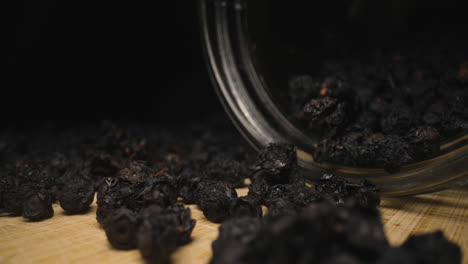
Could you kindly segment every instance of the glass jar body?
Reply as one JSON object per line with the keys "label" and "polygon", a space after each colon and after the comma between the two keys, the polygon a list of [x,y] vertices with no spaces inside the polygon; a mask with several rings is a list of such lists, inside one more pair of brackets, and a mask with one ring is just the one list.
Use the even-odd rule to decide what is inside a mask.
{"label": "glass jar body", "polygon": [[[281,82],[280,77],[282,69],[269,69],[269,64],[283,64],[290,68],[289,59],[297,60],[297,56],[280,55],[276,57],[267,52],[260,51],[258,45],[268,46],[273,40],[261,32],[263,28],[267,28],[265,14],[260,12],[262,1],[252,1],[200,0],[199,5],[200,23],[207,61],[216,91],[227,112],[238,129],[252,146],[257,149],[271,142],[288,142],[297,146],[299,163],[309,178],[313,181],[322,175],[324,171],[338,174],[350,179],[367,179],[378,185],[386,196],[409,195],[439,190],[468,183],[468,136],[464,132],[440,146],[442,151],[437,157],[403,166],[399,172],[389,173],[382,168],[361,168],[315,161],[312,154],[314,147],[320,139],[319,135],[308,133],[292,121],[282,106],[281,94],[278,96],[276,84]],[[253,30],[256,36],[251,36]]]}

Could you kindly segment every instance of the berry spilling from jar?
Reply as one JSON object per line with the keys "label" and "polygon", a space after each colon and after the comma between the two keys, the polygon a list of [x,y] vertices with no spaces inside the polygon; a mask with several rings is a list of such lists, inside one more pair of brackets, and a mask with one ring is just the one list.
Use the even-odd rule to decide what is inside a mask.
{"label": "berry spilling from jar", "polygon": [[404,165],[433,158],[440,154],[441,143],[447,142],[455,137],[468,133],[468,50],[455,40],[447,39],[436,42],[415,43],[412,48],[405,48],[390,50],[379,48],[356,52],[349,51],[345,57],[325,60],[320,68],[319,72],[309,75],[297,75],[290,78],[289,89],[291,108],[294,118],[315,134],[318,130],[322,137],[316,146],[313,154],[315,161],[365,168],[383,168],[389,172],[397,172]]}

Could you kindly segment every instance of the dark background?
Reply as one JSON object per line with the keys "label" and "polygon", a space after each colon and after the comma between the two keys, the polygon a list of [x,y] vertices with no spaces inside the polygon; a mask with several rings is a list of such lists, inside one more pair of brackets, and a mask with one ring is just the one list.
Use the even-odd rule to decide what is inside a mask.
{"label": "dark background", "polygon": [[3,83],[1,108],[5,123],[35,123],[53,119],[72,123],[80,120],[119,119],[139,120],[151,122],[165,120],[181,121],[199,118],[222,110],[211,85],[204,60],[198,28],[197,1],[163,1],[168,3],[115,2],[40,0],[17,0],[6,9],[9,16],[6,53],[7,69]]}

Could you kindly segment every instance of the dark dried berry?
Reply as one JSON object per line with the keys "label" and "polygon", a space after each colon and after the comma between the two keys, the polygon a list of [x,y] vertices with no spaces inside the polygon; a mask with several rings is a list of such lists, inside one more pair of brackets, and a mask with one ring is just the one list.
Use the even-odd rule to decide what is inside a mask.
{"label": "dark dried berry", "polygon": [[331,174],[326,174],[321,177],[319,182],[314,186],[318,194],[321,198],[333,203],[340,204],[344,204],[348,200],[353,200],[362,206],[375,207],[380,204],[380,193],[378,188],[374,185],[369,182],[364,180],[357,183],[352,183],[341,177],[335,176]]}
{"label": "dark dried berry", "polygon": [[203,213],[207,219],[215,223],[219,223],[227,219],[230,215],[230,209],[232,204],[237,198],[237,194],[235,190],[230,186],[224,183],[220,182],[203,182],[199,184],[197,190],[196,203]]}
{"label": "dark dried berry", "polygon": [[191,217],[190,209],[183,206],[183,205],[178,204],[168,208],[165,208],[155,205],[149,207],[143,210],[141,214],[142,221],[139,228],[137,236],[137,245],[143,257],[150,263],[170,263],[170,256],[177,247],[185,244],[190,241],[190,237],[196,222]]}
{"label": "dark dried berry", "polygon": [[399,105],[394,105],[391,109],[387,116],[384,117],[381,122],[381,128],[384,133],[391,134],[400,134],[404,133],[410,129],[414,122],[414,115],[410,109],[406,107]]}
{"label": "dark dried berry", "polygon": [[249,171],[247,167],[239,162],[235,160],[224,157],[216,157],[208,163],[205,167],[203,171],[203,179],[207,181],[221,181],[229,184],[234,187],[244,187],[244,181],[249,175]]}
{"label": "dark dried berry", "polygon": [[267,194],[269,191],[270,186],[269,185],[266,180],[264,175],[265,173],[261,170],[259,170],[252,175],[251,178],[252,183],[248,186],[249,191],[248,194],[250,196],[254,196],[258,199],[263,203],[264,203],[264,198]]}
{"label": "dark dried berry", "polygon": [[438,131],[434,128],[430,127],[419,127],[412,130],[406,135],[406,139],[408,140],[410,148],[409,149],[409,153],[412,158],[416,160],[421,160],[434,157],[440,153],[440,135]]}
{"label": "dark dried berry", "polygon": [[130,162],[123,168],[118,172],[117,176],[119,179],[133,183],[139,183],[144,181],[153,176],[154,172],[148,167],[145,161],[138,160],[140,161],[132,161]]}
{"label": "dark dried berry", "polygon": [[[124,199],[122,198],[123,194],[120,190],[124,187],[120,180],[116,178],[106,178],[101,184],[98,189],[97,196],[97,204],[98,206],[96,214],[96,218],[98,222],[102,224],[108,215],[114,210],[123,206]],[[128,187],[126,192],[129,191]]]}
{"label": "dark dried berry", "polygon": [[414,255],[410,251],[405,249],[401,247],[396,247],[398,248],[388,248],[378,261],[377,264],[411,264],[418,263],[417,260]]}
{"label": "dark dried berry", "polygon": [[143,204],[157,204],[167,206],[174,204],[177,200],[177,190],[176,181],[175,177],[162,170],[158,172],[153,176],[142,183],[134,187],[136,192],[137,192],[134,198],[137,202],[141,200]]}
{"label": "dark dried berry", "polygon": [[343,137],[339,140],[324,140],[318,144],[314,155],[318,162],[327,161],[344,163],[345,165],[371,167],[382,167],[391,172],[396,172],[404,165],[414,160],[410,155],[410,147],[407,142],[402,137],[393,135],[371,134],[356,132],[352,132]]}
{"label": "dark dried berry", "polygon": [[161,264],[165,264],[170,263],[170,257],[173,252],[177,247],[176,243],[175,230],[172,228],[164,228],[160,226],[167,223],[163,223],[158,225],[153,225],[150,220],[147,219],[142,221],[138,230],[137,239],[137,245],[140,252],[143,258],[149,263]]}
{"label": "dark dried berry", "polygon": [[439,264],[446,263],[461,263],[462,255],[461,250],[459,246],[447,240],[441,231],[431,233],[411,236],[402,246],[402,247],[407,249],[411,252],[416,255],[420,263],[435,263]]}
{"label": "dark dried berry", "polygon": [[459,246],[447,240],[441,231],[437,231],[432,233],[411,236],[404,244],[397,248],[389,248],[382,256],[378,263],[381,264],[419,263],[436,264],[458,264],[462,262],[462,253]]}
{"label": "dark dried berry", "polygon": [[116,160],[116,158],[107,153],[98,152],[92,151],[94,152],[89,153],[85,163],[86,166],[90,168],[90,171],[94,178],[97,180],[108,177],[114,177],[121,167],[120,162]]}
{"label": "dark dried berry", "polygon": [[294,186],[287,194],[287,198],[294,206],[294,210],[295,208],[298,212],[299,211],[308,206],[319,201],[320,199],[320,195],[314,188],[305,186]]}
{"label": "dark dried berry", "polygon": [[348,246],[351,251],[362,260],[369,260],[369,261],[377,259],[387,249],[388,245],[379,211],[374,207],[358,205],[354,205],[352,200],[346,205],[350,210],[342,210],[340,216],[345,225],[345,235]]}
{"label": "dark dried berry", "polygon": [[175,177],[167,173],[165,169],[158,171],[154,171],[146,166],[144,162],[132,161],[120,172],[118,177],[114,178],[107,178],[101,184],[98,190],[97,202],[98,206],[97,214],[97,218],[100,223],[114,210],[123,206],[134,211],[138,211],[147,206],[152,204],[156,204],[164,206],[168,206],[174,204],[177,200],[177,189]]}
{"label": "dark dried berry", "polygon": [[61,207],[68,213],[73,214],[77,214],[84,213],[89,210],[91,204],[94,198],[95,193],[95,189],[94,184],[91,179],[89,175],[89,169],[79,166],[68,170],[63,177],[63,178],[67,179],[67,183],[61,189],[58,199]]}
{"label": "dark dried berry", "polygon": [[30,194],[24,199],[23,206],[23,217],[27,218],[32,221],[39,221],[53,217],[54,212],[52,206],[52,199],[51,195],[44,190],[37,193]]}
{"label": "dark dried berry", "polygon": [[[330,210],[332,214],[328,213],[326,214],[315,212],[308,210],[307,213],[295,214],[280,214],[273,218],[268,218],[269,221],[263,226],[254,239],[250,242],[241,259],[246,263],[320,263],[320,256],[328,256],[327,250],[332,248],[334,243],[340,243],[333,231],[338,222],[334,221],[335,214],[334,210]],[[322,240],[321,237],[327,237],[327,239]]]}
{"label": "dark dried berry", "polygon": [[349,253],[353,258],[365,263],[372,263],[379,258],[379,254],[388,246],[380,219],[378,210],[374,208],[357,206],[352,203],[342,206],[337,206],[327,203],[318,203],[294,214],[278,214],[273,217],[269,217],[257,235],[248,245],[241,258],[246,263],[321,263],[339,255]]}
{"label": "dark dried berry", "polygon": [[284,185],[277,185],[271,186],[268,193],[265,197],[265,204],[268,208],[268,212],[267,217],[273,217],[277,215],[286,214],[291,214],[295,212],[299,212],[308,206],[317,202],[320,201],[319,196],[315,189],[304,185],[297,185],[288,184]]}
{"label": "dark dried berry", "polygon": [[340,103],[336,105],[336,107],[324,120],[327,127],[336,128],[346,124],[349,121],[347,121],[350,110],[347,103]]}
{"label": "dark dried berry", "polygon": [[59,201],[60,205],[64,211],[70,214],[79,214],[87,212],[89,210],[90,206],[93,201],[95,193],[95,189],[93,185],[88,182],[83,182],[79,183],[76,183],[76,185],[69,185],[64,187],[61,192],[59,196]]}
{"label": "dark dried berry", "polygon": [[336,109],[337,103],[337,99],[326,96],[327,97],[321,97],[312,99],[304,105],[303,109],[303,113],[304,117],[315,125],[319,125],[324,122],[320,122],[330,115]]}
{"label": "dark dried berry", "polygon": [[303,178],[298,175],[297,168],[298,170],[296,149],[293,145],[278,143],[272,143],[261,149],[258,155],[256,168],[262,172],[258,177],[263,177],[268,184],[275,184],[292,183],[303,184]]}
{"label": "dark dried berry", "polygon": [[401,166],[410,162],[413,160],[409,153],[409,147],[406,141],[404,141],[401,137],[395,136],[385,136],[380,145],[380,152],[377,157],[377,161],[389,172],[397,172],[401,167]]}
{"label": "dark dried berry", "polygon": [[196,201],[196,190],[201,180],[201,178],[194,175],[190,174],[187,172],[183,172],[177,177],[178,195],[182,198],[184,203],[187,204],[194,204]]}
{"label": "dark dried berry", "polygon": [[275,219],[282,216],[287,215],[292,215],[296,214],[297,210],[296,212],[295,206],[289,199],[285,198],[276,198],[278,199],[270,200],[268,202],[268,210],[265,216],[264,217],[267,223],[271,219]]}
{"label": "dark dried berry", "polygon": [[130,210],[124,208],[120,208],[113,211],[106,218],[103,226],[107,236],[108,240],[113,247],[119,249],[131,249],[136,247],[136,233],[138,229],[138,223],[136,214]]}
{"label": "dark dried berry", "polygon": [[264,202],[266,206],[270,206],[270,203],[278,199],[288,199],[288,194],[294,189],[296,189],[294,185],[290,184],[278,184],[270,186],[269,186],[268,190],[265,196],[264,197]]}
{"label": "dark dried berry", "polygon": [[241,217],[245,216],[254,217],[261,217],[263,213],[259,198],[256,197],[251,195],[246,195],[248,196],[243,196],[236,199],[233,203],[231,207],[230,212],[231,217]]}
{"label": "dark dried berry", "polygon": [[219,234],[217,239],[212,244],[213,255],[210,261],[210,264],[233,264],[242,263],[242,258],[246,251],[248,250],[249,244],[256,236],[261,229],[262,222],[258,218],[244,217],[235,218],[225,221],[219,228]]}

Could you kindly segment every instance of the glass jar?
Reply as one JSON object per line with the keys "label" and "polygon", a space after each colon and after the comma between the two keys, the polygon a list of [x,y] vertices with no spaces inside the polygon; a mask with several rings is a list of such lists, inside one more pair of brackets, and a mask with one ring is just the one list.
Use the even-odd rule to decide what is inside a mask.
{"label": "glass jar", "polygon": [[[398,172],[390,173],[382,168],[366,168],[314,161],[312,153],[320,137],[319,133],[308,132],[296,122],[287,111],[287,96],[282,87],[288,86],[289,72],[307,67],[315,68],[319,67],[318,59],[348,42],[339,42],[335,36],[321,32],[319,25],[323,21],[342,21],[331,25],[339,27],[347,23],[342,16],[364,18],[358,25],[361,35],[374,37],[372,32],[376,30],[381,34],[399,34],[399,29],[404,28],[409,16],[404,2],[412,1],[392,1],[390,14],[380,15],[379,7],[367,8],[372,1],[363,0],[345,1],[325,1],[329,4],[304,4],[298,1],[281,2],[262,0],[253,1],[239,0],[200,0],[199,5],[200,22],[207,60],[213,82],[226,111],[238,129],[250,144],[257,149],[271,142],[288,142],[296,145],[299,164],[312,181],[326,172],[331,172],[352,180],[364,178],[378,185],[385,196],[396,196],[418,194],[468,184],[468,135],[465,130],[440,145],[440,152],[436,157],[404,165]],[[420,19],[427,19],[431,14],[422,8]],[[299,51],[307,48],[312,49],[311,55],[304,56]]]}

